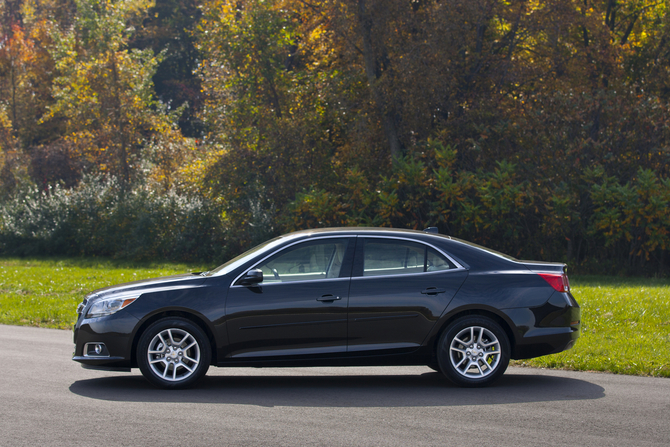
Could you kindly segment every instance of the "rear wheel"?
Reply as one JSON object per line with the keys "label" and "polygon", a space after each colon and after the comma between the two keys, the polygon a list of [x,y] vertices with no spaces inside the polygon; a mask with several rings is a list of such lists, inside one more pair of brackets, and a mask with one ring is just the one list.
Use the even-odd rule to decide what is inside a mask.
{"label": "rear wheel", "polygon": [[201,329],[190,321],[182,318],[167,318],[155,322],[144,331],[139,340],[137,354],[138,365],[145,378],[158,387],[175,389],[190,386],[206,374],[211,360],[211,350],[209,341]]}
{"label": "rear wheel", "polygon": [[467,316],[454,321],[443,334],[438,345],[437,356],[440,368],[444,375],[457,385],[465,387],[476,387],[489,385],[500,377],[506,371],[510,357],[510,345],[507,335],[498,323],[486,317],[478,316]]}

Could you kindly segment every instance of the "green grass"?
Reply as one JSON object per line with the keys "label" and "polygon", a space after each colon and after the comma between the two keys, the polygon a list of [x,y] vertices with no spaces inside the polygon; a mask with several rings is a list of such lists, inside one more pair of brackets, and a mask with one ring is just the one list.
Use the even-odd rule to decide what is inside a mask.
{"label": "green grass", "polygon": [[87,293],[99,288],[130,281],[202,270],[204,269],[180,264],[137,264],[96,259],[22,259],[0,258],[0,324],[27,325],[52,328],[71,329],[76,319],[76,307]]}
{"label": "green grass", "polygon": [[[582,334],[575,347],[565,352],[530,360],[518,361],[512,364],[540,367],[612,372],[616,373],[670,377],[670,281],[662,279],[571,276],[573,294],[582,307]],[[181,264],[140,264],[93,259],[22,259],[0,258],[0,323],[8,324],[70,329],[76,320],[75,309],[86,293],[99,288],[134,280],[209,269],[215,266],[189,266]]]}
{"label": "green grass", "polygon": [[581,306],[582,316],[582,333],[574,348],[564,352],[534,359],[515,362],[512,364],[540,367],[596,371],[605,371],[622,374],[670,377],[670,281],[665,279],[602,277],[571,277],[572,293]]}

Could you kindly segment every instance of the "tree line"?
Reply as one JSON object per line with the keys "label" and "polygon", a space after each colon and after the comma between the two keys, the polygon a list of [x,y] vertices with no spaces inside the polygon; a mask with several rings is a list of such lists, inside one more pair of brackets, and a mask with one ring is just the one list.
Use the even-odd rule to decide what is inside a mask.
{"label": "tree line", "polygon": [[7,0],[0,7],[0,158],[0,250],[7,254],[44,253],[221,260],[272,235],[299,228],[345,225],[390,226],[408,228],[439,227],[442,232],[483,244],[518,257],[565,261],[585,272],[665,274],[670,240],[669,119],[670,79],[670,18],[667,1],[639,0]]}

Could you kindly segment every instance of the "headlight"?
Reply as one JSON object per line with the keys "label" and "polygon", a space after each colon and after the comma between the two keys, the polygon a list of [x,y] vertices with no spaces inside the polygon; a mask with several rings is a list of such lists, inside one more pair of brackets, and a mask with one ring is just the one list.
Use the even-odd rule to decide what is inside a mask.
{"label": "headlight", "polygon": [[89,309],[86,316],[88,318],[100,317],[110,315],[126,307],[135,301],[139,297],[136,295],[121,295],[119,296],[114,296],[102,299],[93,303]]}

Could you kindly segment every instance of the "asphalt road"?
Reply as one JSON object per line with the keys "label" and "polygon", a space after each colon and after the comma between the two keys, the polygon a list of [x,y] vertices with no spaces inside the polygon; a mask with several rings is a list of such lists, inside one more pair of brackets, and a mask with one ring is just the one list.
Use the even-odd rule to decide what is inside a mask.
{"label": "asphalt road", "polygon": [[495,387],[484,389],[463,389],[455,387],[427,367],[346,368],[211,369],[201,385],[189,390],[165,391],[153,388],[139,373],[111,373],[85,370],[71,360],[72,345],[71,332],[65,331],[0,325],[1,360],[0,403],[0,446],[100,445],[109,446],[239,445],[290,446],[306,445],[403,446],[443,445],[466,446],[670,446],[670,380],[602,374],[511,368]]}

